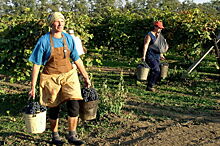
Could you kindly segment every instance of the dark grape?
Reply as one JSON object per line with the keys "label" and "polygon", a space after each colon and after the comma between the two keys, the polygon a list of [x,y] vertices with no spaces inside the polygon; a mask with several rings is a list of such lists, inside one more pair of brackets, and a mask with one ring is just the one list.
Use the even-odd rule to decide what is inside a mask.
{"label": "dark grape", "polygon": [[30,102],[30,103],[26,105],[22,111],[24,112],[22,113],[29,114],[35,114],[43,112],[47,110],[46,107],[41,105],[37,102]]}
{"label": "dark grape", "polygon": [[82,96],[85,102],[87,102],[97,100],[99,99],[98,95],[95,89],[93,88],[82,88],[81,90]]}

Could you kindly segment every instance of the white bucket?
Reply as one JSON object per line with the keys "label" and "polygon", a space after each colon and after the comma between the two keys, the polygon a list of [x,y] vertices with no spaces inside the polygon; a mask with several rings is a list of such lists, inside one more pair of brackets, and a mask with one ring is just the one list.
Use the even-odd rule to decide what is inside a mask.
{"label": "white bucket", "polygon": [[138,68],[137,69],[137,73],[136,73],[137,75],[137,79],[142,81],[147,80],[148,74],[150,70],[150,68],[140,67]]}
{"label": "white bucket", "polygon": [[148,74],[150,70],[150,67],[145,63],[147,62],[143,62],[143,63],[138,65],[137,67],[136,74],[138,80],[143,81],[147,80]]}
{"label": "white bucket", "polygon": [[26,128],[26,131],[32,133],[43,133],[45,131],[46,127],[46,111],[36,114],[25,114],[25,113],[23,114],[24,116]]}
{"label": "white bucket", "polygon": [[161,78],[164,79],[168,76],[168,72],[169,64],[167,63],[161,63],[160,68],[161,66]]}

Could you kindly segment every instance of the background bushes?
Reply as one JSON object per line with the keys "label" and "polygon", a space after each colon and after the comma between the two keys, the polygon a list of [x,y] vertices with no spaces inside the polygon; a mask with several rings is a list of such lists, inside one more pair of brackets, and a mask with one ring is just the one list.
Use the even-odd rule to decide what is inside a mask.
{"label": "background bushes", "polygon": [[[220,24],[218,17],[209,15],[197,8],[178,12],[167,10],[154,9],[154,8],[147,10],[143,13],[139,12],[123,11],[109,8],[101,15],[91,17],[86,14],[81,15],[71,12],[63,12],[67,20],[65,30],[73,29],[78,34],[79,34],[85,46],[89,50],[85,57],[86,64],[93,65],[89,62],[95,62],[101,65],[105,55],[106,54],[112,54],[116,59],[120,54],[123,59],[135,59],[139,57],[138,50],[142,50],[143,41],[145,36],[152,28],[153,21],[158,20],[163,20],[165,28],[163,31],[164,36],[166,37],[170,47],[169,53],[177,52],[185,58],[185,63],[190,63],[196,59],[213,44],[213,38],[215,38]],[[45,13],[36,18],[35,15],[28,13],[24,13],[21,15],[3,15],[0,21],[0,65],[1,73],[13,76],[10,81],[20,80],[24,80],[28,77],[30,77],[30,72],[32,64],[27,60],[31,53],[39,37],[49,31],[45,19],[49,14]]]}

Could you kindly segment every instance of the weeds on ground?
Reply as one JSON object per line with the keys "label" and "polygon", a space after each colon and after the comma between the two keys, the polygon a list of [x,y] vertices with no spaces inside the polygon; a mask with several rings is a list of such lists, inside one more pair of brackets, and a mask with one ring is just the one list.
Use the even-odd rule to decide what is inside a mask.
{"label": "weeds on ground", "polygon": [[107,79],[103,82],[102,86],[103,87],[99,89],[100,95],[100,99],[99,112],[101,117],[103,117],[105,115],[112,114],[110,113],[116,114],[120,114],[122,108],[125,103],[125,98],[127,95],[127,90],[126,90],[123,76],[123,72],[121,72],[120,75],[119,83],[117,84],[116,88],[113,88],[108,85],[108,81]]}
{"label": "weeds on ground", "polygon": [[[145,90],[146,86],[146,82],[137,82],[135,76],[125,72],[124,70],[119,73],[112,71],[105,71],[99,70],[89,71],[92,75],[94,86],[97,89],[100,99],[97,119],[93,121],[89,121],[84,124],[79,124],[78,131],[81,137],[85,138],[91,136],[103,139],[107,137],[109,133],[112,133],[121,127],[122,123],[113,123],[111,118],[117,116],[126,116],[129,112],[130,120],[134,117],[140,118],[144,116],[150,118],[159,117],[156,119],[167,118],[173,118],[168,115],[162,115],[158,113],[151,113],[147,111],[137,109],[137,107],[147,108],[148,107],[163,111],[174,112],[182,114],[188,114],[201,113],[208,114],[210,113],[215,114],[218,109],[219,111],[219,105],[216,101],[220,99],[219,86],[220,88],[220,82],[215,78],[210,78],[207,74],[203,74],[200,72],[194,72],[190,74],[184,79],[181,78],[183,73],[185,72],[183,68],[180,67],[170,66],[168,77],[166,79],[161,81],[157,87],[158,92],[154,93]],[[7,93],[8,90],[11,90],[9,86],[1,86],[0,93],[0,141],[4,141],[9,145],[25,145],[29,144],[38,145],[44,145],[48,144],[48,140],[50,137],[50,133],[49,128],[42,134],[37,135],[28,133],[25,132],[24,120],[22,116],[21,110],[27,102],[27,92],[22,90],[18,93]],[[66,133],[65,124],[60,127],[62,136]],[[62,116],[60,120],[62,123],[66,122],[65,116]],[[136,108],[124,108],[130,104]],[[135,66],[129,68],[135,70]]]}

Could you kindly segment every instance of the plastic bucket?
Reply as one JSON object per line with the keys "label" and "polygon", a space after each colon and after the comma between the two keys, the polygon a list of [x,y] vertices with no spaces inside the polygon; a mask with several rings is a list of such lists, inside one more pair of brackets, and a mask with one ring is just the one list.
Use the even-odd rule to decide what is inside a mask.
{"label": "plastic bucket", "polygon": [[81,101],[79,102],[80,106],[80,110],[79,117],[83,120],[91,120],[96,119],[97,112],[98,106],[98,100],[96,100],[87,102]]}
{"label": "plastic bucket", "polygon": [[43,133],[45,131],[46,127],[46,111],[36,114],[26,114],[24,113],[23,115],[25,120],[26,130],[27,132],[34,133]]}
{"label": "plastic bucket", "polygon": [[168,70],[169,64],[167,63],[161,63],[160,68],[161,66],[161,78],[164,79],[168,76]]}
{"label": "plastic bucket", "polygon": [[147,79],[150,69],[149,67],[145,67],[140,65],[137,67],[137,72],[136,73],[138,81],[139,80],[143,80],[141,81],[146,80],[147,80]]}

